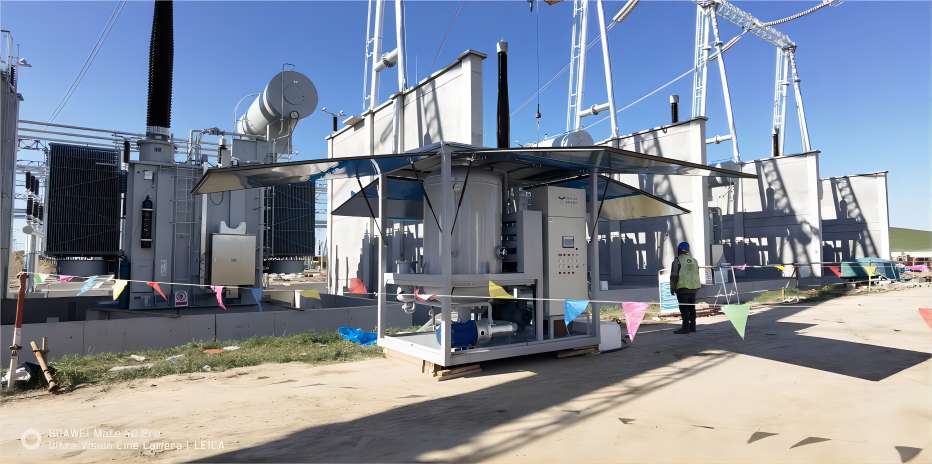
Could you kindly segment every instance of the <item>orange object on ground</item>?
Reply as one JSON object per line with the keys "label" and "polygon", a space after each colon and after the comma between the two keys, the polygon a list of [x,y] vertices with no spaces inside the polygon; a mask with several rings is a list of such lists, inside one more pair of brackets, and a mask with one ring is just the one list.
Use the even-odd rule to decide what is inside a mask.
{"label": "orange object on ground", "polygon": [[365,294],[369,293],[365,285],[361,279],[357,278],[351,278],[349,282],[347,293],[356,294]]}
{"label": "orange object on ground", "polygon": [[924,320],[927,325],[932,329],[932,308],[919,308],[918,311],[920,315]]}

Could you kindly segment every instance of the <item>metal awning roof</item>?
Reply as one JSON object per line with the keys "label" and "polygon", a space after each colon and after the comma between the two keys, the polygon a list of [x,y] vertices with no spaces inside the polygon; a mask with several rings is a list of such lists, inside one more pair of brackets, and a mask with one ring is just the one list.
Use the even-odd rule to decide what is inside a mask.
{"label": "metal awning roof", "polygon": [[[603,200],[600,209],[600,218],[608,220],[623,220],[684,214],[691,212],[675,204],[636,188],[600,174],[598,184],[598,200]],[[419,181],[405,178],[387,177],[388,187],[386,193],[386,219],[402,221],[418,221],[423,220],[425,194]],[[335,209],[332,214],[338,216],[370,217],[379,215],[378,189],[379,181],[375,179],[360,191],[356,192],[346,201]],[[585,190],[588,200],[590,181],[590,175],[583,175],[541,185],[551,185]]]}
{"label": "metal awning roof", "polygon": [[209,169],[195,186],[193,192],[199,194],[263,187],[324,179],[340,179],[383,174],[413,179],[439,171],[441,159],[439,155],[441,149],[451,150],[454,165],[468,165],[475,169],[487,169],[508,173],[510,184],[516,186],[532,185],[564,179],[597,170],[603,173],[657,174],[664,175],[693,175],[752,178],[756,176],[735,171],[608,147],[595,146],[591,147],[486,149],[450,143],[430,145],[417,150],[401,154],[362,156],[268,164],[261,164]]}

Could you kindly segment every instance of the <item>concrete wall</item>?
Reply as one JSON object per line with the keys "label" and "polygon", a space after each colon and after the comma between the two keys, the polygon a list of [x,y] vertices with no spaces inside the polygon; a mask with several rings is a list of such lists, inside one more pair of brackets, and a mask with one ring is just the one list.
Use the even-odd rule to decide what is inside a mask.
{"label": "concrete wall", "polygon": [[[334,331],[341,326],[359,327],[368,330],[373,330],[377,323],[376,305],[344,308],[315,309],[304,311],[278,311],[191,315],[178,317],[139,317],[104,320],[27,324],[23,325],[23,347],[33,340],[39,341],[44,336],[48,338],[51,350],[49,358],[53,360],[68,354],[87,354],[107,352],[123,352],[162,348],[181,345],[192,341],[241,339],[256,336],[280,336],[310,331],[321,332]],[[413,324],[412,315],[402,312],[400,304],[388,304],[386,327],[406,328]],[[0,350],[0,365],[7,366],[9,362],[9,349]],[[35,362],[33,354],[28,350],[20,352],[20,361]],[[7,341],[13,329],[12,325],[5,325],[0,328]]]}
{"label": "concrete wall", "polygon": [[[693,245],[692,252],[699,262],[704,264],[709,262],[708,188],[706,178],[697,176],[626,175],[615,176],[621,181],[637,187],[686,208],[692,213],[677,216],[623,221],[610,221],[602,225],[600,232],[603,247],[600,268],[603,278],[614,283],[621,283],[628,277],[643,278],[656,277],[658,270],[668,266],[674,258],[677,244],[682,241],[688,241]],[[702,164],[706,164],[705,119],[699,118],[680,123],[636,133],[600,143],[647,154]]]}
{"label": "concrete wall", "polygon": [[[472,51],[466,51],[451,65],[435,73],[402,95],[404,104],[404,150],[410,150],[435,142],[456,142],[478,145],[482,144],[482,65],[485,55]],[[341,293],[351,278],[361,278],[371,292],[377,279],[375,244],[373,234],[377,233],[371,219],[328,215],[329,268],[329,288],[332,293]],[[330,158],[392,153],[394,144],[392,122],[396,97],[373,110],[363,113],[361,121],[350,127],[346,127],[328,137],[328,154]],[[386,236],[398,237],[390,246],[389,264],[396,259],[412,258],[419,244],[419,226],[398,226],[386,224],[394,232]],[[361,188],[356,179],[330,180],[327,211],[332,211]],[[372,178],[360,178],[361,184],[366,186]]]}
{"label": "concrete wall", "polygon": [[[732,163],[726,167],[757,175],[758,179],[727,180],[728,184],[712,187],[710,207],[720,208],[722,215],[722,242],[726,261],[735,264],[761,265],[787,263],[818,263],[821,258],[821,240],[822,232],[819,202],[819,152],[805,153],[740,163],[736,166]],[[821,276],[821,265],[798,266],[801,277]],[[776,269],[747,271],[752,274],[792,275],[793,267],[787,267],[782,273]]]}
{"label": "concrete wall", "polygon": [[889,215],[887,192],[887,172],[880,173],[834,177],[821,180],[821,211],[823,228],[822,243],[822,260],[829,262],[843,261],[861,257],[871,257],[890,258]]}

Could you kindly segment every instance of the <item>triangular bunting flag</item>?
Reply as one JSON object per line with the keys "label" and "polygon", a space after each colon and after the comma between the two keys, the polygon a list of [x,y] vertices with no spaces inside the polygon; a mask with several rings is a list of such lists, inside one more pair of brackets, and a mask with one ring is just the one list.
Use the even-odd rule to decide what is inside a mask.
{"label": "triangular bunting flag", "polygon": [[875,264],[871,263],[864,266],[864,270],[865,270],[868,276],[872,278],[876,273],[877,266]]}
{"label": "triangular bunting flag", "polygon": [[252,294],[253,298],[256,303],[258,307],[258,311],[261,312],[263,311],[262,302],[263,294],[263,290],[260,286],[255,288],[251,288],[250,290]]}
{"label": "triangular bunting flag", "polygon": [[622,307],[625,318],[625,323],[630,340],[633,342],[637,331],[647,311],[649,306],[647,303],[639,302],[623,302]]}
{"label": "triangular bunting flag", "polygon": [[578,316],[584,312],[589,304],[589,300],[576,300],[568,299],[564,301],[564,320],[567,326],[575,320]]}
{"label": "triangular bunting flag", "polygon": [[306,289],[300,291],[300,295],[303,297],[311,298],[320,300],[321,296],[319,291],[314,289]]}
{"label": "triangular bunting flag", "polygon": [[724,305],[722,308],[723,313],[725,314],[733,325],[743,340],[745,337],[745,330],[750,308],[750,304],[738,304],[736,305]]}
{"label": "triangular bunting flag", "polygon": [[836,277],[840,278],[841,276],[841,271],[840,266],[833,266],[829,265],[831,266],[826,266]]}
{"label": "triangular bunting flag", "polygon": [[75,276],[65,275],[61,275],[58,277],[58,281],[61,282],[65,283],[70,282],[75,278]]}
{"label": "triangular bunting flag", "polygon": [[784,271],[786,266],[778,264],[772,266],[781,271]]}
{"label": "triangular bunting flag", "polygon": [[746,270],[748,267],[748,265],[746,264],[740,264],[742,265],[734,266],[732,267],[737,270],[742,271]]}
{"label": "triangular bunting flag", "polygon": [[489,293],[490,298],[504,299],[513,299],[514,297],[509,293],[501,286],[497,284],[490,280],[488,283]]}
{"label": "triangular bunting flag", "polygon": [[349,284],[348,288],[347,293],[356,294],[367,294],[369,293],[365,285],[361,279],[357,278],[351,278]]}
{"label": "triangular bunting flag", "polygon": [[436,294],[429,294],[427,295],[419,293],[419,289],[415,287],[414,293],[415,299],[420,302],[425,303],[431,301],[436,301]]}
{"label": "triangular bunting flag", "polygon": [[223,310],[227,310],[223,302],[222,295],[224,286],[211,286],[212,291],[214,291],[219,308],[220,306]]}
{"label": "triangular bunting flag", "polygon": [[45,278],[44,274],[36,273],[33,275],[34,285],[39,285],[43,283],[45,279]]}
{"label": "triangular bunting flag", "polygon": [[147,285],[153,289],[153,291],[157,293],[163,300],[167,302],[168,300],[167,296],[165,294],[158,283],[156,282],[147,282]]}
{"label": "triangular bunting flag", "polygon": [[78,297],[82,295],[93,288],[97,280],[97,276],[91,276],[84,282],[82,286],[77,293]]}
{"label": "triangular bunting flag", "polygon": [[931,330],[932,328],[932,308],[919,308],[918,311],[920,315],[924,320]]}
{"label": "triangular bunting flag", "polygon": [[120,296],[127,285],[129,281],[120,279],[116,279],[114,282],[112,292],[112,299],[117,300]]}

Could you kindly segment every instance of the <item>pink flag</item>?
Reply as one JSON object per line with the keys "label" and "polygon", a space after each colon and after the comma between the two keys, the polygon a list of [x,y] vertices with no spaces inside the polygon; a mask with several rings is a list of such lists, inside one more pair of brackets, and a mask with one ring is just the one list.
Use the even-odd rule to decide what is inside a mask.
{"label": "pink flag", "polygon": [[648,304],[641,302],[623,302],[622,306],[625,317],[625,323],[629,337],[633,343],[636,333],[648,309]]}
{"label": "pink flag", "polygon": [[840,278],[841,276],[841,271],[840,266],[836,266],[828,265],[830,266],[826,266],[836,277]]}
{"label": "pink flag", "polygon": [[415,287],[414,293],[415,299],[420,302],[424,303],[425,302],[432,301],[436,300],[436,295],[434,294],[430,294],[426,295],[419,293],[419,289]]}
{"label": "pink flag", "polygon": [[932,329],[932,308],[919,308],[918,311],[920,315],[924,320],[928,326]]}
{"label": "pink flag", "polygon": [[147,282],[147,285],[152,288],[156,293],[160,295],[164,302],[169,300],[162,290],[157,282]]}
{"label": "pink flag", "polygon": [[58,278],[59,282],[71,282],[74,278],[76,276],[64,275],[60,275]]}
{"label": "pink flag", "polygon": [[734,266],[732,267],[737,270],[742,271],[746,270],[748,267],[748,265],[746,264],[740,264],[742,265]]}
{"label": "pink flag", "polygon": [[218,304],[223,310],[227,310],[223,302],[222,295],[224,286],[211,286],[210,288],[215,292],[216,298]]}

